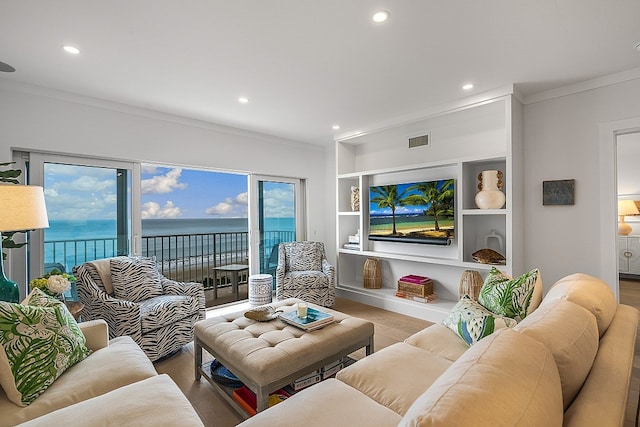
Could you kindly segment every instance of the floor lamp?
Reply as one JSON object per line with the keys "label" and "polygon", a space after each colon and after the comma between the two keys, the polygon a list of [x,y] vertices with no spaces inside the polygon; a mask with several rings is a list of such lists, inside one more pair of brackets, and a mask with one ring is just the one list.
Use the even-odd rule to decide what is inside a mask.
{"label": "floor lamp", "polygon": [[633,200],[618,200],[618,213],[619,219],[618,230],[618,234],[625,236],[631,233],[632,227],[625,223],[624,220],[625,215],[637,215],[640,213],[638,209]]}
{"label": "floor lamp", "polygon": [[[2,241],[1,232],[26,231],[49,227],[48,218],[45,203],[43,188],[39,186],[6,184],[0,185],[0,241]],[[0,258],[0,301],[19,302],[19,288],[17,284],[9,279],[5,276],[3,266],[4,262]]]}

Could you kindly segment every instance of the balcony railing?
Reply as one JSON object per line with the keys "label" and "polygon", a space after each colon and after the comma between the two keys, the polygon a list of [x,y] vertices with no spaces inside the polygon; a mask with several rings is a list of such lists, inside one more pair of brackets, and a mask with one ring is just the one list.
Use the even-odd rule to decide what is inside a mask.
{"label": "balcony railing", "polygon": [[[226,232],[222,233],[203,233],[142,236],[142,256],[155,256],[157,265],[164,276],[180,281],[203,283],[206,288],[227,286],[231,281],[230,273],[215,271],[216,268],[231,264],[248,264],[249,254],[248,232]],[[97,259],[117,256],[117,238],[104,238],[48,241],[44,242],[45,258],[45,272],[57,268],[70,272],[74,266]],[[277,257],[277,243],[295,240],[295,231],[270,231],[263,234],[263,252],[259,254],[261,261],[261,271],[273,274]],[[248,273],[240,276],[240,282],[246,282]]]}

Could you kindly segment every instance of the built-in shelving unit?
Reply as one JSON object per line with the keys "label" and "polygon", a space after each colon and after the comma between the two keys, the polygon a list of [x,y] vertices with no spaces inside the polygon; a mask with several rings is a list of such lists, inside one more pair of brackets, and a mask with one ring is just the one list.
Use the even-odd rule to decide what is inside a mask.
{"label": "built-in shelving unit", "polygon": [[[522,271],[521,231],[522,225],[522,188],[521,105],[509,94],[466,105],[416,121],[336,140],[337,196],[336,226],[338,294],[369,304],[433,321],[441,321],[457,301],[460,276],[467,269],[479,270],[483,276],[492,266],[475,262],[471,254],[486,246],[503,253],[508,261],[499,268],[511,275]],[[439,179],[455,179],[455,235],[447,246],[368,240],[369,214],[369,187],[373,186]],[[477,192],[478,175],[489,168],[502,171],[506,204],[503,208],[484,210],[476,207],[474,199]],[[435,281],[436,302],[425,304],[395,297],[397,279],[406,274],[417,274],[430,277]],[[362,272],[365,260],[369,257],[377,258],[382,266],[383,286],[380,290],[363,288]],[[430,145],[409,149],[408,137],[429,133]],[[352,186],[360,188],[360,210],[353,213],[350,202]],[[360,234],[359,249],[344,249],[349,236],[355,234],[358,229]]]}

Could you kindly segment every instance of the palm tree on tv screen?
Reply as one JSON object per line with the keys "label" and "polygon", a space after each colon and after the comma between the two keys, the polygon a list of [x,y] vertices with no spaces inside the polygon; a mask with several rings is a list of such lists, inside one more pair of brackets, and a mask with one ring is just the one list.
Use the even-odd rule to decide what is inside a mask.
{"label": "palm tree on tv screen", "polygon": [[454,179],[446,180],[423,182],[415,184],[409,187],[407,191],[416,190],[421,194],[414,194],[407,196],[404,202],[406,205],[419,206],[429,206],[423,215],[431,215],[434,219],[434,227],[435,231],[440,231],[438,217],[449,216],[453,216]]}
{"label": "palm tree on tv screen", "polygon": [[399,194],[398,193],[398,185],[388,185],[384,186],[380,186],[372,187],[372,192],[378,195],[371,199],[371,202],[376,203],[379,208],[390,208],[392,217],[392,234],[397,234],[395,212],[397,207],[404,206],[406,190]]}

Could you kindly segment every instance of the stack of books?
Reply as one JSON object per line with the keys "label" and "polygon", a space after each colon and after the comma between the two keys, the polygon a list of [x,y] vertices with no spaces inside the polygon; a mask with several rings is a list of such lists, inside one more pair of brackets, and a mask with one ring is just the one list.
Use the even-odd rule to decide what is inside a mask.
{"label": "stack of books", "polygon": [[297,379],[289,385],[296,391],[298,391],[317,383],[322,380],[321,372],[320,368],[304,376]]}
{"label": "stack of books", "polygon": [[425,303],[435,301],[437,297],[433,290],[433,280],[425,276],[413,275],[402,276],[398,281],[398,288],[395,295],[399,297]]}
{"label": "stack of books", "polygon": [[334,318],[331,314],[309,307],[307,308],[307,318],[302,318],[298,317],[297,310],[288,311],[279,315],[281,319],[285,322],[309,332],[326,326],[334,322]]}
{"label": "stack of books", "polygon": [[360,250],[360,244],[358,243],[345,243],[343,246],[344,249],[355,250]]}
{"label": "stack of books", "polygon": [[321,368],[322,381],[323,380],[324,380],[334,376],[338,371],[342,370],[344,366],[343,359],[341,358],[335,362],[328,364]]}

